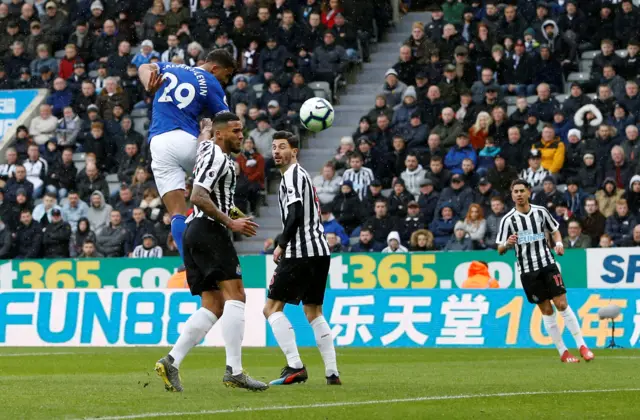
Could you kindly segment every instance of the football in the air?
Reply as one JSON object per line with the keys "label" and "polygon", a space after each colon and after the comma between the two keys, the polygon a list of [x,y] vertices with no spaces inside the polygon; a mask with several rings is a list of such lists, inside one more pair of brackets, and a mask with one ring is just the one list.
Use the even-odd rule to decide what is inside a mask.
{"label": "football in the air", "polygon": [[300,120],[304,127],[310,131],[314,132],[318,132],[331,127],[334,120],[334,110],[331,104],[326,99],[315,97],[304,102],[300,109]]}

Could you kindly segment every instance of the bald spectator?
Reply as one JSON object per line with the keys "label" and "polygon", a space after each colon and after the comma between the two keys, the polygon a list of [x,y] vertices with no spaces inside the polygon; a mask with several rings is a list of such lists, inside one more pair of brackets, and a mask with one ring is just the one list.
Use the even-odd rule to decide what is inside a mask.
{"label": "bald spectator", "polygon": [[448,107],[442,110],[442,123],[436,126],[431,132],[431,134],[436,134],[440,137],[442,148],[448,149],[456,144],[456,138],[463,133],[463,126],[459,121],[455,119],[455,114],[452,108]]}
{"label": "bald spectator", "polygon": [[58,121],[56,117],[52,115],[52,110],[50,105],[46,104],[42,104],[39,109],[39,116],[32,119],[29,128],[29,132],[37,145],[44,145],[49,139],[55,135]]}
{"label": "bald spectator", "polygon": [[129,101],[127,96],[123,89],[118,84],[116,78],[112,77],[108,77],[105,81],[105,85],[104,88],[98,96],[96,105],[98,106],[101,115],[105,120],[109,120],[113,118],[113,108],[116,104],[120,104],[125,110],[129,110]]}

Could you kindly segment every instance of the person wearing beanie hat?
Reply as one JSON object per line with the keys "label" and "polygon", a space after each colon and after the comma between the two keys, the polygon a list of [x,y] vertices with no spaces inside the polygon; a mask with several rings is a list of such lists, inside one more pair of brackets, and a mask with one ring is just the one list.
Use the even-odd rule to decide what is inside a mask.
{"label": "person wearing beanie hat", "polygon": [[163,251],[161,247],[157,245],[156,237],[151,233],[147,233],[142,236],[142,244],[136,246],[131,257],[136,258],[161,258],[163,255]]}
{"label": "person wearing beanie hat", "polygon": [[615,128],[617,133],[620,134],[624,133],[627,126],[634,125],[635,121],[634,117],[628,113],[628,110],[624,102],[615,102],[613,116],[609,117],[608,122],[609,125]]}
{"label": "person wearing beanie hat", "polygon": [[563,167],[561,171],[562,176],[566,179],[573,177],[577,177],[579,171],[583,163],[583,155],[587,144],[582,139],[582,134],[580,130],[573,128],[568,131],[567,137],[567,141],[565,144],[565,159]]}
{"label": "person wearing beanie hat", "polygon": [[406,89],[407,89],[407,85],[398,79],[398,74],[392,67],[386,71],[385,76],[385,81],[382,87],[382,91],[385,97],[388,106],[392,108],[400,103],[401,103],[403,94]]}
{"label": "person wearing beanie hat", "polygon": [[437,48],[434,42],[427,36],[426,36],[424,24],[421,22],[414,22],[412,26],[412,31],[410,36],[404,41],[403,45],[407,45],[411,48],[413,56],[417,63],[417,64],[424,65],[428,64],[431,56]]}
{"label": "person wearing beanie hat", "polygon": [[131,62],[139,68],[143,64],[148,64],[152,58],[157,57],[159,60],[160,54],[154,50],[154,45],[152,41],[146,38],[141,44],[141,48],[139,52],[135,55]]}
{"label": "person wearing beanie hat", "polygon": [[413,86],[409,86],[404,92],[402,96],[402,102],[395,110],[392,121],[393,130],[401,130],[408,127],[410,122],[411,116],[414,112],[418,110],[416,90]]}
{"label": "person wearing beanie hat", "polygon": [[464,86],[457,77],[455,64],[447,64],[444,68],[443,76],[440,83],[438,85],[440,92],[440,100],[443,101],[445,106],[453,106],[459,103],[460,92],[464,89]]}
{"label": "person wearing beanie hat", "polygon": [[562,105],[562,108],[567,116],[573,119],[578,110],[587,105],[591,104],[592,102],[591,98],[585,94],[581,85],[577,82],[573,82],[570,86],[569,96],[565,100]]}

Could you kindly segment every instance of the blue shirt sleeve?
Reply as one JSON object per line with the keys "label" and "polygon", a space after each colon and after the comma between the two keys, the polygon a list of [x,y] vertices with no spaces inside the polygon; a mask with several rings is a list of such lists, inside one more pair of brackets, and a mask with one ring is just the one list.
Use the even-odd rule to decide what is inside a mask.
{"label": "blue shirt sleeve", "polygon": [[215,77],[211,76],[209,87],[207,98],[207,107],[214,116],[222,112],[229,112],[229,109],[225,93],[222,87]]}
{"label": "blue shirt sleeve", "polygon": [[164,72],[165,66],[169,63],[163,62],[157,62],[155,63],[158,67],[160,75],[161,74]]}

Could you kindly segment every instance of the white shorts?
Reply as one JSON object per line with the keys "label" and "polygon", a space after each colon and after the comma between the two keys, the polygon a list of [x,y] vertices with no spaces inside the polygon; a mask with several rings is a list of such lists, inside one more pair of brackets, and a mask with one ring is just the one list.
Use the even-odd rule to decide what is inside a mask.
{"label": "white shorts", "polygon": [[155,136],[150,140],[150,148],[152,160],[151,166],[155,180],[161,198],[168,192],[176,190],[185,190],[185,172],[191,174],[195,166],[197,151],[197,138],[182,130],[175,130]]}

